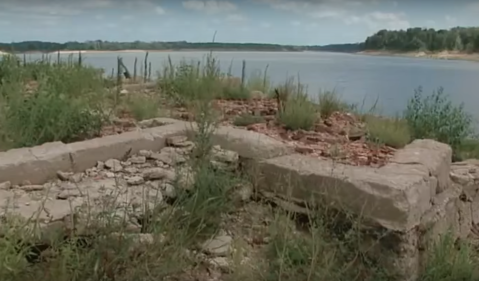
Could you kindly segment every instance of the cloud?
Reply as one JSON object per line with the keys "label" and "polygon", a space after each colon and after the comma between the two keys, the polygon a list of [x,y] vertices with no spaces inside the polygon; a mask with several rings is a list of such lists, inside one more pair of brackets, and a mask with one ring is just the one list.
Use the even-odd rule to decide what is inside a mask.
{"label": "cloud", "polygon": [[183,7],[186,9],[194,10],[209,13],[211,14],[218,13],[232,12],[238,9],[237,8],[237,7],[234,3],[226,1],[216,0],[209,0],[205,1],[195,0],[188,0],[190,1],[186,1],[182,2]]}
{"label": "cloud", "polygon": [[239,22],[240,21],[246,21],[246,17],[240,14],[229,14],[226,18],[226,20],[231,21]]}
{"label": "cloud", "polygon": [[456,18],[449,15],[446,15],[445,18],[446,22],[450,24],[454,24],[458,21],[457,20]]}
{"label": "cloud", "polygon": [[160,6],[156,6],[155,8],[155,12],[159,15],[163,15],[167,12]]}
{"label": "cloud", "polygon": [[369,28],[373,30],[384,29],[398,30],[399,29],[406,29],[411,26],[409,22],[406,18],[404,14],[400,13],[388,13],[380,12],[376,11],[376,12],[369,13],[362,16],[352,16],[344,20],[346,24],[366,24]]}
{"label": "cloud", "polygon": [[271,23],[267,22],[261,22],[260,25],[260,27],[265,28],[270,28],[272,26]]}
{"label": "cloud", "polygon": [[289,23],[293,26],[300,26],[302,23],[299,21],[292,21]]}

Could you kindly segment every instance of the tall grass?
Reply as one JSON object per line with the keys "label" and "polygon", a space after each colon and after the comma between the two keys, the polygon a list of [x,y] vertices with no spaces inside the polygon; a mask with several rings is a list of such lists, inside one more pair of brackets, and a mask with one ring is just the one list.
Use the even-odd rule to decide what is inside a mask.
{"label": "tall grass", "polygon": [[102,125],[105,120],[104,103],[106,97],[104,80],[100,72],[96,69],[78,64],[71,61],[53,63],[46,61],[27,62],[21,65],[17,57],[7,56],[0,61],[0,128],[0,136],[2,144],[8,147],[32,146],[46,142],[57,141],[69,142],[91,137],[99,134]]}

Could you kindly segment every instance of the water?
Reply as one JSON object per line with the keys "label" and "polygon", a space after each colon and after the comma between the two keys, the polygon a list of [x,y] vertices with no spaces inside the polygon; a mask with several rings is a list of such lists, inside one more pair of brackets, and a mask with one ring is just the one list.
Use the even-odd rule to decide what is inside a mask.
{"label": "water", "polygon": [[[268,64],[268,73],[272,81],[279,83],[285,81],[286,77],[299,75],[301,82],[307,84],[310,95],[315,95],[321,90],[336,90],[346,102],[364,104],[363,109],[367,110],[377,101],[382,114],[393,115],[402,112],[406,105],[408,99],[413,95],[416,88],[422,86],[426,95],[442,86],[455,104],[464,103],[467,111],[471,113],[479,120],[479,112],[476,108],[479,104],[479,62],[435,60],[415,58],[368,56],[349,54],[318,52],[217,52],[213,54],[219,59],[223,71],[227,72],[232,60],[233,62],[232,75],[241,76],[242,60],[246,60],[246,66],[247,74],[257,71],[263,71]],[[104,68],[107,73],[111,73],[112,68],[116,68],[116,58],[119,54],[132,73],[135,57],[138,57],[138,68],[143,68],[144,52],[120,53],[84,53],[85,62],[96,67]],[[174,63],[183,59],[192,60],[203,60],[208,52],[202,51],[193,52],[150,52],[148,61],[152,63],[152,74],[163,67],[169,54]],[[28,55],[32,59],[40,58],[40,55]]]}

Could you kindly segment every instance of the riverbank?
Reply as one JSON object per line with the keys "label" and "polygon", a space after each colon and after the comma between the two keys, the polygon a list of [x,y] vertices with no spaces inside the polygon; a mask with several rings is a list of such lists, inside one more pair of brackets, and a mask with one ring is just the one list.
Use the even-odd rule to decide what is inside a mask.
{"label": "riverbank", "polygon": [[369,50],[367,51],[363,51],[355,53],[357,54],[375,56],[394,56],[414,58],[427,58],[434,59],[453,60],[457,60],[474,61],[479,62],[479,53],[474,53],[472,54],[468,53],[464,53],[444,51],[435,53],[419,52],[405,52],[383,51]]}
{"label": "riverbank", "polygon": [[[218,52],[302,52],[302,50],[296,50],[298,51],[290,50],[260,50],[228,49],[216,49],[210,50],[212,49],[203,48],[205,49],[175,49],[153,50],[136,49],[116,50],[64,50],[48,52],[35,51],[25,52],[21,54],[58,54],[56,53],[65,54],[79,54],[77,53],[86,54],[91,54],[114,53],[144,53],[148,52],[152,53],[173,52],[211,52],[209,51]],[[3,55],[10,54],[10,52],[0,51],[0,55],[3,54]]]}

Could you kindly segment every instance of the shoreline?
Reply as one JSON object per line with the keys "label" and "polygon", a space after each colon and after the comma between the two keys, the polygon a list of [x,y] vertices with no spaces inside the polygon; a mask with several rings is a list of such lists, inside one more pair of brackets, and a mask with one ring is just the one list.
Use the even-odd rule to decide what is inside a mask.
{"label": "shoreline", "polygon": [[448,60],[459,60],[464,61],[479,62],[479,53],[471,53],[473,54],[455,52],[443,51],[434,53],[418,52],[408,52],[400,53],[402,52],[384,51],[361,51],[354,53],[359,55],[378,56],[396,57],[419,58],[431,59]]}
{"label": "shoreline", "polygon": [[[79,54],[77,53],[85,54],[118,53],[144,53],[149,52],[153,53],[170,52],[207,52],[211,51],[216,52],[303,52],[299,50],[298,51],[290,50],[255,50],[221,49],[177,49],[151,50],[137,49],[139,50],[133,49],[128,49],[126,50],[64,50],[48,52],[36,51],[25,52],[19,54],[58,54],[56,53],[65,54]],[[0,49],[0,54],[10,54],[9,52],[1,51]]]}

